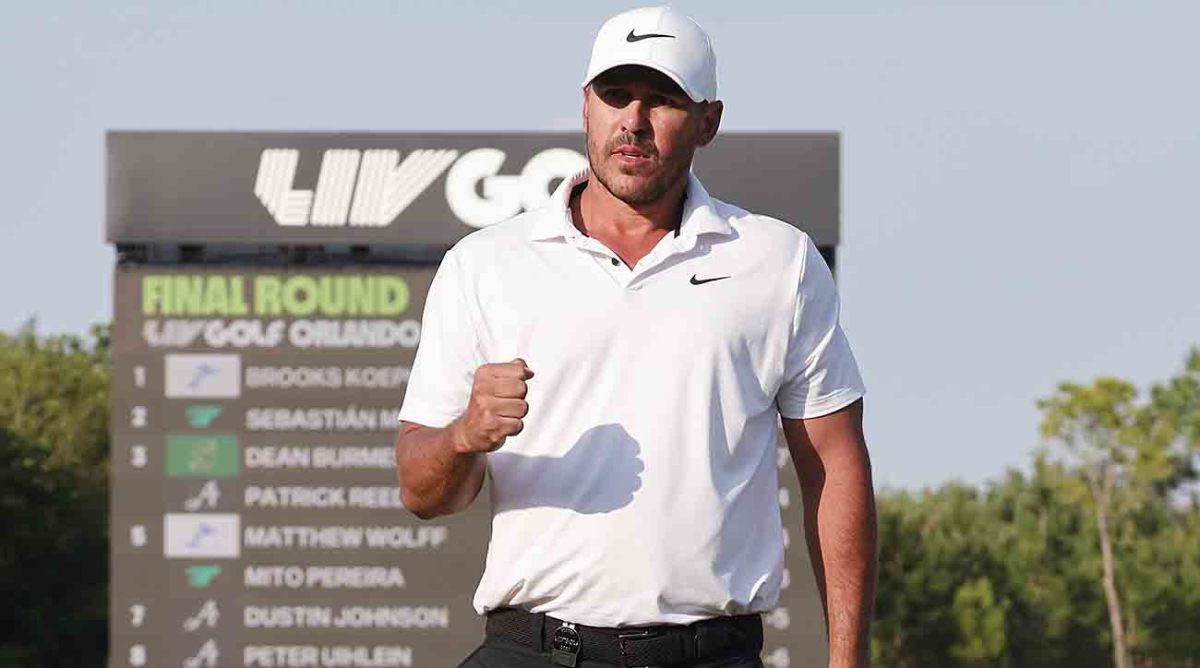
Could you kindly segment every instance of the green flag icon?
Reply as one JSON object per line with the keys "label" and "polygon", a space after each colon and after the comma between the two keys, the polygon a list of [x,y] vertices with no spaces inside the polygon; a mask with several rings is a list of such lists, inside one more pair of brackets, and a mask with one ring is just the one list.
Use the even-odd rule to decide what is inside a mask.
{"label": "green flag icon", "polygon": [[238,440],[235,435],[194,435],[172,434],[167,436],[166,475],[174,477],[202,477],[207,478],[236,476],[239,469],[239,449]]}
{"label": "green flag icon", "polygon": [[185,571],[189,587],[194,588],[206,588],[221,571],[220,565],[206,565],[196,565],[188,567]]}
{"label": "green flag icon", "polygon": [[185,407],[185,413],[189,426],[197,428],[204,428],[210,426],[215,419],[219,416],[222,411],[222,406],[214,404],[193,404]]}

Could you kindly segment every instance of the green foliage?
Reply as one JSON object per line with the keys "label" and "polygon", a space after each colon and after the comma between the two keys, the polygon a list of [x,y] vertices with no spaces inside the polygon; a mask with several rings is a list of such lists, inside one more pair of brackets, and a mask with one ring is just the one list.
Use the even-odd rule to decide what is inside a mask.
{"label": "green foliage", "polygon": [[1100,569],[1091,543],[1080,537],[1089,515],[1067,501],[1067,483],[1058,469],[1041,462],[1030,477],[1014,472],[982,491],[953,483],[920,493],[886,492],[879,496],[881,569],[872,647],[875,666],[1020,666],[1103,665],[1107,654],[1102,634],[1106,620],[1101,593],[1092,587]]}
{"label": "green foliage", "polygon": [[0,617],[0,666],[58,666],[103,665],[107,651],[108,507],[107,479],[109,382],[107,329],[95,329],[90,343],[71,336],[38,340],[28,335],[14,338],[0,335],[0,588],[6,599]]}
{"label": "green foliage", "polygon": [[1005,629],[1008,606],[1007,601],[997,601],[990,580],[986,578],[980,578],[961,585],[956,591],[952,606],[958,625],[958,641],[950,646],[949,654],[964,665],[978,664],[982,665],[1002,658],[1007,644]]}
{"label": "green foliage", "polygon": [[47,467],[70,467],[79,470],[105,469],[107,465],[109,436],[109,327],[93,327],[90,342],[74,336],[62,336],[39,339],[27,334],[14,338],[0,333],[0,425],[25,441],[47,448],[48,454]]}
{"label": "green foliage", "polygon": [[1150,389],[1148,401],[1139,402],[1137,389],[1121,380],[1103,379],[1091,385],[1063,384],[1052,397],[1042,402],[1044,434],[1063,447],[1057,452],[1042,450],[1028,473],[1013,471],[981,489],[950,483],[923,492],[887,491],[879,493],[880,578],[872,636],[873,665],[890,668],[958,666],[1037,667],[1112,665],[1112,637],[1104,594],[1093,488],[1099,465],[1109,466],[1121,484],[1113,486],[1113,544],[1128,641],[1136,667],[1200,667],[1200,529],[1200,501],[1197,497],[1195,464],[1200,447],[1200,352],[1191,352],[1182,373]]}

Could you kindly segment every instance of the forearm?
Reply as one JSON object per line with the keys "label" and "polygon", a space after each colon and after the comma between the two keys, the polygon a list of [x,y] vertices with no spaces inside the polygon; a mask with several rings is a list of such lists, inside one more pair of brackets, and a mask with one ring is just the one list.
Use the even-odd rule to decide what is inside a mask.
{"label": "forearm", "polygon": [[869,462],[865,448],[851,448],[846,454],[825,463],[823,470],[802,480],[806,519],[805,524],[806,538],[816,581],[822,597],[828,628],[831,668],[856,668],[868,665],[869,629],[876,584],[877,536],[874,496]]}
{"label": "forearm", "polygon": [[460,422],[456,421],[444,428],[433,428],[407,423],[403,424],[396,445],[396,461],[402,501],[407,509],[423,519],[454,513],[464,509],[474,500],[482,485],[486,468],[485,454],[475,452],[464,452],[460,445]]}

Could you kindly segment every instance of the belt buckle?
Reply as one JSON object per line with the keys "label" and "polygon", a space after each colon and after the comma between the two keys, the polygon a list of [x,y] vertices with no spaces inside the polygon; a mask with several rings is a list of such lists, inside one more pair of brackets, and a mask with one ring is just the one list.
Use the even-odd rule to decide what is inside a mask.
{"label": "belt buckle", "polygon": [[658,668],[654,666],[631,666],[625,662],[629,655],[626,646],[626,640],[636,640],[654,637],[662,635],[662,631],[643,630],[639,631],[634,631],[617,634],[618,643],[622,660],[622,665],[628,668]]}
{"label": "belt buckle", "polygon": [[576,667],[581,647],[581,637],[574,624],[565,622],[554,631],[551,646],[551,661],[556,665],[572,668]]}

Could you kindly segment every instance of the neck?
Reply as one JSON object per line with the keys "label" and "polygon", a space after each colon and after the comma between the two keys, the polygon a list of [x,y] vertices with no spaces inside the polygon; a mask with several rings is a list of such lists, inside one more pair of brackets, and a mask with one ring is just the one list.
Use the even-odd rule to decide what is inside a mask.
{"label": "neck", "polygon": [[571,208],[576,226],[588,236],[660,239],[663,235],[676,229],[680,223],[688,180],[686,175],[673,185],[656,201],[638,204],[628,204],[614,195],[591,173],[577,204],[573,199]]}

